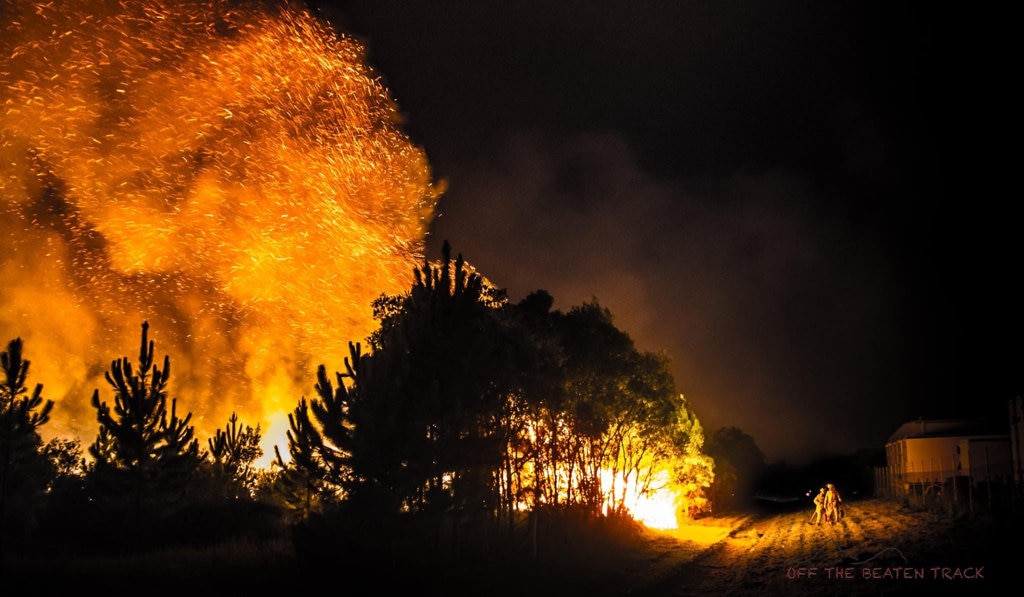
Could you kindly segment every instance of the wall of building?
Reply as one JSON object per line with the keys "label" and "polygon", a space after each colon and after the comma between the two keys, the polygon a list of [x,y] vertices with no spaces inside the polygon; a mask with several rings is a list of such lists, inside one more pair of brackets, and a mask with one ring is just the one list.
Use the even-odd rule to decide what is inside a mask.
{"label": "wall of building", "polygon": [[962,474],[969,475],[975,483],[986,481],[995,481],[1006,482],[1011,479],[1013,469],[1009,438],[971,438],[961,440],[958,445],[960,452],[960,463],[963,470]]}
{"label": "wall of building", "polygon": [[959,458],[957,448],[961,437],[932,437],[930,438],[906,438],[898,440],[887,445],[887,462],[894,473],[907,479],[930,478],[940,479],[953,476]]}

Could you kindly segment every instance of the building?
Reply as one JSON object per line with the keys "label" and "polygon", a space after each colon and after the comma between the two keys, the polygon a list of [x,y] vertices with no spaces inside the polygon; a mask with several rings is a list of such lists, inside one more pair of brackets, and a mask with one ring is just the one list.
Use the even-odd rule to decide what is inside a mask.
{"label": "building", "polygon": [[1012,478],[1015,465],[1011,453],[1010,433],[1005,423],[987,420],[949,419],[933,420],[919,419],[901,425],[889,438],[886,445],[886,468],[881,477],[888,490],[902,494],[927,492],[940,489],[944,485],[976,486],[980,483],[1008,483]]}

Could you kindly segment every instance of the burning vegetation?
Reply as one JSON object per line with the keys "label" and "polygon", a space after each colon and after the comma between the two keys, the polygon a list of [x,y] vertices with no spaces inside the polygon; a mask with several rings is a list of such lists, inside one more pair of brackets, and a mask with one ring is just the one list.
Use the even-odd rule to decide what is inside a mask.
{"label": "burning vegetation", "polygon": [[479,275],[466,272],[461,256],[453,262],[447,250],[440,266],[423,265],[410,292],[376,302],[381,323],[365,355],[360,344],[352,345],[343,371],[330,378],[326,366],[319,367],[315,399],[303,399],[289,419],[288,462],[278,453],[278,462],[293,489],[289,496],[295,506],[311,510],[321,501],[343,500],[372,507],[378,513],[453,513],[513,529],[524,513],[543,508],[570,507],[593,513],[633,515],[653,527],[676,528],[678,511],[685,517],[707,509],[702,493],[712,480],[712,462],[702,454],[703,430],[676,389],[663,356],[636,351],[631,339],[612,324],[611,314],[594,302],[565,312],[551,311],[552,297],[540,290],[517,304],[506,304],[500,292],[487,288]]}
{"label": "burning vegetation", "polygon": [[425,153],[403,134],[397,107],[364,58],[363,47],[295,6],[232,1],[150,0],[139,2],[95,1],[60,4],[6,0],[0,11],[0,235],[5,240],[0,265],[5,287],[0,299],[0,333],[21,337],[45,358],[36,365],[60,407],[54,412],[53,429],[70,435],[86,431],[93,417],[80,397],[100,385],[112,346],[116,355],[129,350],[139,322],[146,319],[160,332],[179,373],[175,383],[182,405],[201,413],[194,424],[209,435],[234,411],[247,420],[264,421],[267,440],[284,441],[284,419],[295,397],[308,387],[317,361],[342,362],[349,339],[366,337],[374,327],[370,303],[382,293],[395,294],[409,287],[441,189],[432,178]]}
{"label": "burning vegetation", "polygon": [[[634,519],[662,529],[710,508],[704,495],[714,476],[700,423],[674,384],[664,355],[640,352],[597,301],[560,312],[544,290],[514,304],[447,248],[433,264],[421,252],[441,185],[433,181],[424,153],[402,133],[395,105],[363,59],[362,48],[293,5],[263,9],[238,2],[89,2],[67,12],[48,4],[6,1],[0,40],[0,233],[3,237],[0,332],[14,339],[3,354],[6,382],[0,395],[3,536],[31,545],[34,536],[76,544],[77,537],[109,537],[108,550],[137,547],[143,532],[168,544],[197,510],[261,505],[296,525],[296,549],[311,558],[341,529],[358,551],[390,559],[398,543],[415,536],[454,554],[498,544],[521,550],[524,535],[538,557],[538,535],[569,513],[587,519]],[[260,527],[244,516],[238,527],[220,528],[219,540]],[[30,394],[23,344],[34,356],[32,378],[46,383]],[[138,360],[121,356],[141,321]],[[364,520],[381,524],[368,534]]]}

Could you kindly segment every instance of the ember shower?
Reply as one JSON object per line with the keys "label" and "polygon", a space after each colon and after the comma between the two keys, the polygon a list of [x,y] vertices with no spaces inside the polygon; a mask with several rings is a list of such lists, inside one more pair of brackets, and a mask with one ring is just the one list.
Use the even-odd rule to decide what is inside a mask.
{"label": "ember shower", "polygon": [[31,366],[29,384],[44,383],[44,395],[58,403],[47,433],[93,439],[97,426],[88,400],[94,388],[110,396],[102,373],[120,356],[136,359],[141,323],[147,319],[158,354],[171,356],[171,395],[191,411],[201,436],[209,436],[236,411],[243,422],[264,427],[265,444],[282,443],[287,414],[301,396],[310,394],[317,364],[341,370],[348,342],[363,340],[375,327],[369,303],[381,293],[400,293],[410,286],[412,269],[422,261],[425,237],[441,188],[433,180],[425,154],[401,131],[397,108],[365,59],[363,47],[296,5],[263,5],[233,1],[86,1],[47,3],[0,0],[0,238],[0,340],[22,337]]}

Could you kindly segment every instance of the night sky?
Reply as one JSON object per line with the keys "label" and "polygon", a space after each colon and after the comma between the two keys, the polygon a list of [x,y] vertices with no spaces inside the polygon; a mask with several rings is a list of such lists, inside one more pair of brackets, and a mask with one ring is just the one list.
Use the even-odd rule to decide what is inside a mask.
{"label": "night sky", "polygon": [[596,298],[643,350],[668,352],[679,391],[685,394],[708,432],[733,425],[752,435],[769,461],[806,462],[817,456],[880,446],[907,419],[1003,414],[1007,400],[1021,393],[1018,216],[1012,215],[1009,156],[998,141],[1007,131],[1007,81],[991,73],[1007,44],[998,15],[942,14],[924,6],[887,2],[714,2],[573,0],[402,2],[395,0],[311,2],[310,6],[359,39],[406,118],[405,131],[426,150],[437,178],[447,183],[428,242],[428,255],[436,257],[444,239],[515,301],[537,288],[549,291],[563,310]]}

